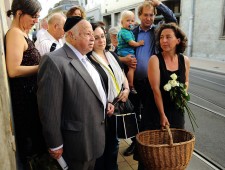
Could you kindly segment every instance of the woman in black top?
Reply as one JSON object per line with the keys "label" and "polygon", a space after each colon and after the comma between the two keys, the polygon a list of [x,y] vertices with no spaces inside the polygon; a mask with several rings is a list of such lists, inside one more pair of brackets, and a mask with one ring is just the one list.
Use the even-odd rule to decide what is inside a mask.
{"label": "woman in black top", "polygon": [[142,125],[144,126],[144,129],[158,129],[167,125],[174,128],[184,128],[184,114],[181,110],[176,107],[174,102],[171,100],[169,92],[165,91],[163,87],[171,78],[170,76],[175,72],[178,78],[177,81],[186,85],[188,90],[189,80],[189,73],[190,63],[188,57],[183,55],[186,45],[187,40],[185,35],[177,25],[170,23],[172,24],[164,24],[159,28],[157,36],[157,41],[156,43],[159,47],[160,52],[156,55],[151,56],[148,67],[148,77],[151,88],[150,89],[152,96],[150,96],[153,101],[148,103],[148,110],[145,110],[143,117]]}
{"label": "woman in black top", "polygon": [[9,78],[10,89],[14,123],[17,147],[17,150],[19,157],[24,169],[30,169],[29,164],[30,158],[37,155],[47,151],[42,133],[42,131],[38,113],[37,100],[36,94],[37,88],[37,77],[38,67],[40,59],[40,55],[38,51],[35,47],[33,42],[29,38],[27,34],[29,31],[38,21],[39,15],[40,17],[41,6],[39,2],[35,0],[24,1],[20,0],[14,0],[12,3],[11,10],[6,11],[9,18],[13,14],[13,19],[10,28],[7,33],[5,37],[6,61],[7,71]]}
{"label": "woman in black top", "polygon": [[[177,25],[173,23],[168,24],[164,24],[158,29],[156,38],[156,45],[158,45],[159,53],[155,55],[151,56],[148,66],[148,77],[150,86],[149,89],[148,98],[151,98],[147,102],[146,107],[142,116],[141,125],[141,131],[159,129],[168,125],[172,128],[184,128],[184,112],[176,107],[175,103],[171,100],[170,93],[164,89],[165,83],[166,85],[170,79],[171,81],[171,76],[174,72],[177,76],[177,81],[184,84],[187,86],[186,90],[188,90],[189,80],[189,76],[190,62],[187,56],[180,53],[183,53],[186,47],[187,39],[185,35]],[[139,162],[139,170],[143,170],[145,169],[142,163]]]}

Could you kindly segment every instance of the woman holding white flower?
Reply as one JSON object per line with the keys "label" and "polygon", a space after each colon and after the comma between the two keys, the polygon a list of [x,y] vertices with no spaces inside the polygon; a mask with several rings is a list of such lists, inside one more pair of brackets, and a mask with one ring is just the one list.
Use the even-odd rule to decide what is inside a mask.
{"label": "woman holding white flower", "polygon": [[[156,46],[157,44],[160,52],[156,55],[151,56],[148,66],[148,77],[150,85],[148,96],[151,100],[151,102],[148,101],[146,110],[144,112],[142,119],[141,126],[142,130],[155,129],[159,129],[165,125],[169,125],[173,128],[184,128],[184,105],[177,107],[177,101],[183,103],[183,96],[187,95],[186,91],[188,88],[190,63],[188,57],[182,54],[186,47],[187,39],[185,35],[181,29],[175,24],[171,23],[169,24],[164,24],[158,29],[157,33]],[[175,94],[175,100],[172,100],[170,94],[171,90],[178,88],[184,94],[179,94],[180,92]]]}

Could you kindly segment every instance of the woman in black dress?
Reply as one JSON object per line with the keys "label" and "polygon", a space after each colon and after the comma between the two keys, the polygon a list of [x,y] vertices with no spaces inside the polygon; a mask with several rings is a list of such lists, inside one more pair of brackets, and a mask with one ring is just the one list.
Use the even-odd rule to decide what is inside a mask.
{"label": "woman in black dress", "polygon": [[37,85],[37,78],[38,66],[40,58],[40,54],[35,47],[33,42],[29,39],[27,34],[32,27],[37,23],[40,15],[41,5],[37,0],[14,0],[12,3],[11,10],[7,11],[7,15],[9,18],[13,14],[13,19],[10,28],[7,33],[5,38],[6,58],[6,63],[10,86],[11,97],[13,113],[14,124],[16,137],[17,149],[19,157],[24,169],[29,169],[27,165],[30,158],[37,154],[42,153],[46,150],[42,133],[41,125],[39,119],[36,95]]}
{"label": "woman in black dress", "polygon": [[145,110],[142,121],[142,127],[145,129],[160,129],[160,127],[165,127],[165,125],[169,125],[173,128],[184,128],[184,113],[176,107],[174,102],[171,100],[169,92],[165,91],[163,87],[171,78],[171,74],[175,73],[178,77],[177,81],[186,85],[188,90],[189,80],[189,74],[190,62],[187,56],[182,55],[186,47],[187,40],[185,34],[181,30],[176,24],[170,23],[172,24],[163,24],[159,29],[157,33],[157,38],[156,43],[159,47],[160,52],[156,55],[151,56],[148,66],[148,77],[150,85],[149,91],[151,95],[149,96],[152,100],[147,104],[149,108]]}
{"label": "woman in black dress", "polygon": [[[150,86],[148,94],[150,99],[146,105],[147,106],[142,116],[141,125],[141,130],[150,130],[159,129],[168,125],[172,128],[184,128],[184,113],[182,109],[178,109],[175,104],[172,100],[168,91],[164,90],[164,86],[168,83],[168,80],[171,80],[171,76],[174,72],[177,76],[177,81],[186,85],[188,90],[189,80],[189,76],[190,62],[187,56],[182,55],[186,47],[187,39],[185,35],[177,25],[173,23],[169,24],[163,24],[157,32],[156,43],[159,49],[159,53],[155,55],[151,56],[148,66],[148,77]],[[139,163],[139,170],[144,170],[143,164]]]}

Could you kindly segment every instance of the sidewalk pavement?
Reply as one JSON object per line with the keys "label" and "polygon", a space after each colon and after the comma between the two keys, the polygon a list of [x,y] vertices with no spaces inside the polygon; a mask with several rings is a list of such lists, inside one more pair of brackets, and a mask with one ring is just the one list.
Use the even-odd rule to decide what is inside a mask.
{"label": "sidewalk pavement", "polygon": [[[120,140],[120,142],[118,158],[117,163],[118,161],[118,169],[121,170],[137,170],[138,168],[138,162],[134,160],[133,159],[133,155],[129,156],[123,156],[123,153],[127,148],[130,145],[131,141],[130,139],[125,139],[127,140]],[[206,163],[201,160],[201,158],[200,158],[194,153],[186,170],[215,170],[215,168],[213,168]]]}
{"label": "sidewalk pavement", "polygon": [[225,61],[221,61],[209,59],[202,58],[190,57],[190,64],[191,68],[197,68],[195,69],[205,70],[217,73],[225,74]]}
{"label": "sidewalk pavement", "polygon": [[[191,68],[193,68],[201,70],[206,70],[211,72],[223,74],[225,75],[225,61],[219,61],[215,60],[191,57],[190,58],[190,64]],[[120,144],[118,158],[118,162],[119,170],[137,170],[138,166],[138,162],[134,160],[133,159],[133,155],[129,156],[123,156],[123,153],[130,144],[132,140],[128,139],[126,140],[120,140]],[[211,170],[216,169],[211,167],[206,163],[204,162],[195,154],[193,154],[192,158],[186,170]]]}

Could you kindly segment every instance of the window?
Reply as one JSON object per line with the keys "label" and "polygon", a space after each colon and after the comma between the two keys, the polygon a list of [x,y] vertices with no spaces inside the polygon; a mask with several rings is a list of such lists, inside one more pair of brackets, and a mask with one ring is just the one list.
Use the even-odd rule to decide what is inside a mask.
{"label": "window", "polygon": [[[163,5],[164,4],[169,8],[172,10],[176,17],[179,24],[180,15],[181,17],[180,10],[180,0],[166,0],[168,1],[163,1]],[[156,16],[155,21],[154,23],[156,24],[161,21],[163,17],[159,11],[157,11],[157,15]]]}

